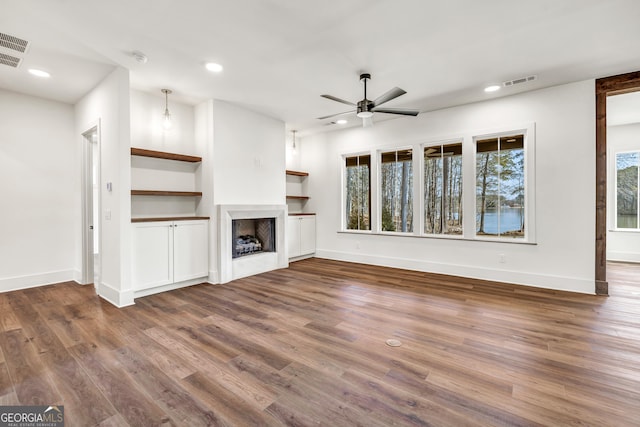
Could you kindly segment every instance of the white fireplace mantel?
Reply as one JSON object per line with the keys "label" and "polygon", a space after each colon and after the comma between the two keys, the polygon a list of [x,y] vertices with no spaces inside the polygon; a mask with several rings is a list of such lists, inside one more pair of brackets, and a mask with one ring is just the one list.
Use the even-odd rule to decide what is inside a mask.
{"label": "white fireplace mantel", "polygon": [[[218,205],[218,248],[220,283],[226,283],[233,280],[281,268],[288,268],[288,260],[286,248],[286,227],[287,205]],[[257,219],[260,218],[275,218],[276,228],[276,252],[267,252],[233,259],[232,254],[232,221],[238,219]]]}

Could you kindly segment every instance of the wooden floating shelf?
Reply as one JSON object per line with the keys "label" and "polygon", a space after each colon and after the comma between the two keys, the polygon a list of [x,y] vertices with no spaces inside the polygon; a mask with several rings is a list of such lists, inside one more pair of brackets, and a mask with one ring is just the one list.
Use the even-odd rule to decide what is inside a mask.
{"label": "wooden floating shelf", "polygon": [[307,196],[298,196],[288,195],[287,194],[286,199],[303,200],[307,200],[310,198]]}
{"label": "wooden floating shelf", "polygon": [[202,192],[182,191],[174,191],[152,190],[131,190],[131,195],[134,196],[178,196],[182,197],[195,196],[202,196]]}
{"label": "wooden floating shelf", "polygon": [[287,215],[292,216],[313,216],[317,214],[315,213],[290,213]]}
{"label": "wooden floating shelf", "polygon": [[178,221],[201,220],[209,220],[211,217],[203,217],[198,216],[194,217],[165,217],[155,218],[151,217],[143,218],[131,218],[132,223],[150,222],[169,221]]}
{"label": "wooden floating shelf", "polygon": [[201,162],[203,158],[196,156],[186,155],[174,153],[164,152],[144,149],[131,147],[131,155],[172,160],[188,162],[194,163]]}
{"label": "wooden floating shelf", "polygon": [[291,170],[286,170],[286,175],[301,176],[305,177],[310,175],[309,174],[308,172],[295,171]]}

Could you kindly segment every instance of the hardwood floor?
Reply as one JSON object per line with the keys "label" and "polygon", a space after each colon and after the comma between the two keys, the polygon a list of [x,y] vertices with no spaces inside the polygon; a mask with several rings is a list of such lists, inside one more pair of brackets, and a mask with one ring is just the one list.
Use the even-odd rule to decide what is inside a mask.
{"label": "hardwood floor", "polygon": [[[547,425],[639,426],[640,420],[640,285],[624,278],[636,276],[623,265],[610,266],[610,297],[597,297],[333,261],[313,259],[292,263],[289,268],[221,285],[201,285],[138,299],[136,305],[119,310],[95,296],[93,288],[67,283],[0,294],[0,405],[65,405],[66,426],[99,426],[208,425],[233,426],[284,425],[306,426]],[[389,337],[402,341],[402,347],[391,347],[384,343]]]}

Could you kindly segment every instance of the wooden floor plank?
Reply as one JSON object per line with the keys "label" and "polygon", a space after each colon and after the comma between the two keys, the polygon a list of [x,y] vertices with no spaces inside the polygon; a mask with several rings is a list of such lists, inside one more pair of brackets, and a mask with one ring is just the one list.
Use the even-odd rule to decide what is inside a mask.
{"label": "wooden floor plank", "polygon": [[[291,264],[289,268],[245,278],[222,285],[203,284],[138,299],[135,306],[118,309],[97,297],[93,288],[70,282],[0,294],[0,405],[27,404],[64,404],[69,426],[208,425],[372,426],[479,425],[488,426],[637,425],[640,409],[640,265],[609,264],[609,298],[313,258]],[[400,341],[401,347],[390,347],[384,342],[391,337]]]}

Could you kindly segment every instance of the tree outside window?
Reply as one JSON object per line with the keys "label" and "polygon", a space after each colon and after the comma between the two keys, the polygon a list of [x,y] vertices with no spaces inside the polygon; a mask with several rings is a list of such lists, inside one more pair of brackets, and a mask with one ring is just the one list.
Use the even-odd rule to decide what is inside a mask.
{"label": "tree outside window", "polygon": [[461,235],[463,231],[462,222],[463,215],[462,206],[462,142],[450,144],[424,147],[424,186],[425,220],[424,229],[426,234],[438,234]]}
{"label": "tree outside window", "polygon": [[525,234],[525,205],[524,134],[511,135],[484,139],[476,141],[476,234],[482,236],[523,238]]}
{"label": "tree outside window", "polygon": [[381,223],[381,227],[382,231],[408,232],[413,232],[413,192],[412,149],[406,149],[404,150],[391,151],[381,153]]}
{"label": "tree outside window", "polygon": [[636,152],[616,153],[616,228],[621,229],[640,229],[639,206],[640,196],[639,192],[640,174],[640,152]]}
{"label": "tree outside window", "polygon": [[345,158],[345,180],[346,184],[345,219],[346,229],[351,230],[370,230],[370,162],[370,155],[362,155],[360,156],[351,156]]}

